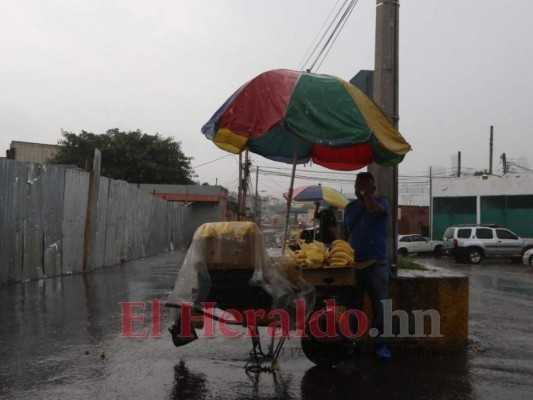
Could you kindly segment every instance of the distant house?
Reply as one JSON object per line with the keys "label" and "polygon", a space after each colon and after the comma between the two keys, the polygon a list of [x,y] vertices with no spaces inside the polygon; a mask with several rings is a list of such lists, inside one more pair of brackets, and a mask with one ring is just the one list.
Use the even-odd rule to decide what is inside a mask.
{"label": "distant house", "polygon": [[60,146],[56,145],[37,143],[18,141],[12,141],[8,150],[6,150],[6,158],[12,160],[34,162],[43,164],[56,155]]}
{"label": "distant house", "polygon": [[426,237],[430,237],[429,226],[429,206],[402,205],[398,205],[398,234],[402,235],[411,234],[420,234]]}
{"label": "distant house", "polygon": [[192,207],[202,219],[201,223],[233,220],[237,219],[229,202],[228,190],[221,186],[197,185],[181,185],[159,184],[136,184],[140,189],[164,200],[183,203],[187,206]]}

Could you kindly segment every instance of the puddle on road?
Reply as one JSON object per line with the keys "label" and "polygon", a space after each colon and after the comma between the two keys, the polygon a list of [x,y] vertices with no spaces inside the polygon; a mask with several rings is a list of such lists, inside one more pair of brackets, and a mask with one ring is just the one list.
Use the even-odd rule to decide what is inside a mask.
{"label": "puddle on road", "polygon": [[[490,387],[493,398],[508,397],[509,391],[497,391],[487,383],[493,381],[517,386],[509,374],[514,364],[510,361],[504,366],[508,369],[499,372],[489,364],[495,360],[482,352],[471,349],[465,354],[449,354],[430,356],[411,354],[396,355],[390,362],[382,362],[367,356],[336,369],[315,367],[302,353],[298,339],[287,340],[280,362],[281,370],[276,374],[246,375],[244,367],[251,345],[248,339],[202,338],[180,349],[173,346],[166,329],[170,324],[167,314],[163,311],[162,338],[120,338],[122,325],[120,302],[134,301],[147,303],[145,325],[149,334],[151,319],[147,302],[155,298],[165,299],[175,281],[180,255],[169,254],[124,264],[87,275],[79,275],[9,286],[0,288],[0,358],[0,397],[15,399],[38,398],[114,399],[118,398],[139,399],[153,398],[188,399],[301,399],[366,398],[459,399],[479,398]],[[483,335],[479,340],[485,347]]]}

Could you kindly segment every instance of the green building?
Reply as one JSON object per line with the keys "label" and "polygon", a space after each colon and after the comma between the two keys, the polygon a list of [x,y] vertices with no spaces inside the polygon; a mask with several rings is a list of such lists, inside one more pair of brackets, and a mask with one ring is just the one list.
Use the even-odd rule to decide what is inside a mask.
{"label": "green building", "polygon": [[431,231],[433,239],[441,239],[446,228],[452,225],[461,224],[495,224],[510,229],[520,236],[533,238],[533,172],[524,174],[506,174],[500,177],[493,175],[440,178],[433,178],[431,185]]}

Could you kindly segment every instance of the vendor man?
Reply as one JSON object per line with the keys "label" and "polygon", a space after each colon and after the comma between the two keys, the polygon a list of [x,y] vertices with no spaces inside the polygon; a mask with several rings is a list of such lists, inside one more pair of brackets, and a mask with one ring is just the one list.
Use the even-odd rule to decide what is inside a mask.
{"label": "vendor man", "polygon": [[349,203],[345,209],[342,231],[343,238],[348,241],[351,246],[355,251],[356,262],[375,260],[373,264],[363,269],[356,269],[355,299],[353,305],[355,309],[362,310],[363,306],[365,293],[368,292],[372,305],[372,328],[377,329],[376,341],[377,345],[377,356],[382,359],[387,359],[391,357],[389,349],[385,346],[382,338],[384,318],[382,300],[388,299],[389,273],[387,242],[387,221],[389,213],[389,205],[386,199],[373,196],[375,189],[373,175],[368,172],[362,172],[357,175],[355,183],[355,194],[357,199]]}

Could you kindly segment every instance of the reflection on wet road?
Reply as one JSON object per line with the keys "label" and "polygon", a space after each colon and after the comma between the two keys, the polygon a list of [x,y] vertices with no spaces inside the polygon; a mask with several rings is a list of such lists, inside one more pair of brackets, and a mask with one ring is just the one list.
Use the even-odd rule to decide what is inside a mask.
{"label": "reflection on wet road", "polygon": [[[0,287],[0,399],[47,399],[54,398],[77,399],[245,399],[318,399],[331,398],[442,399],[529,398],[533,392],[532,375],[533,344],[530,331],[533,324],[533,270],[517,265],[483,264],[479,266],[458,265],[448,260],[423,260],[438,266],[459,270],[470,276],[470,334],[472,345],[462,354],[398,354],[389,362],[381,362],[367,355],[334,369],[315,367],[303,354],[298,340],[293,338],[286,343],[280,358],[281,371],[276,374],[247,375],[243,368],[251,345],[248,338],[226,339],[219,335],[210,339],[202,338],[184,347],[174,348],[165,329],[169,324],[167,312],[163,309],[162,337],[152,337],[150,299],[164,299],[172,287],[184,254],[178,252],[131,262],[85,275],[76,275]],[[148,336],[142,338],[122,338],[121,302],[146,303],[144,327]],[[142,331],[142,325],[138,321],[133,324],[134,332]]]}

